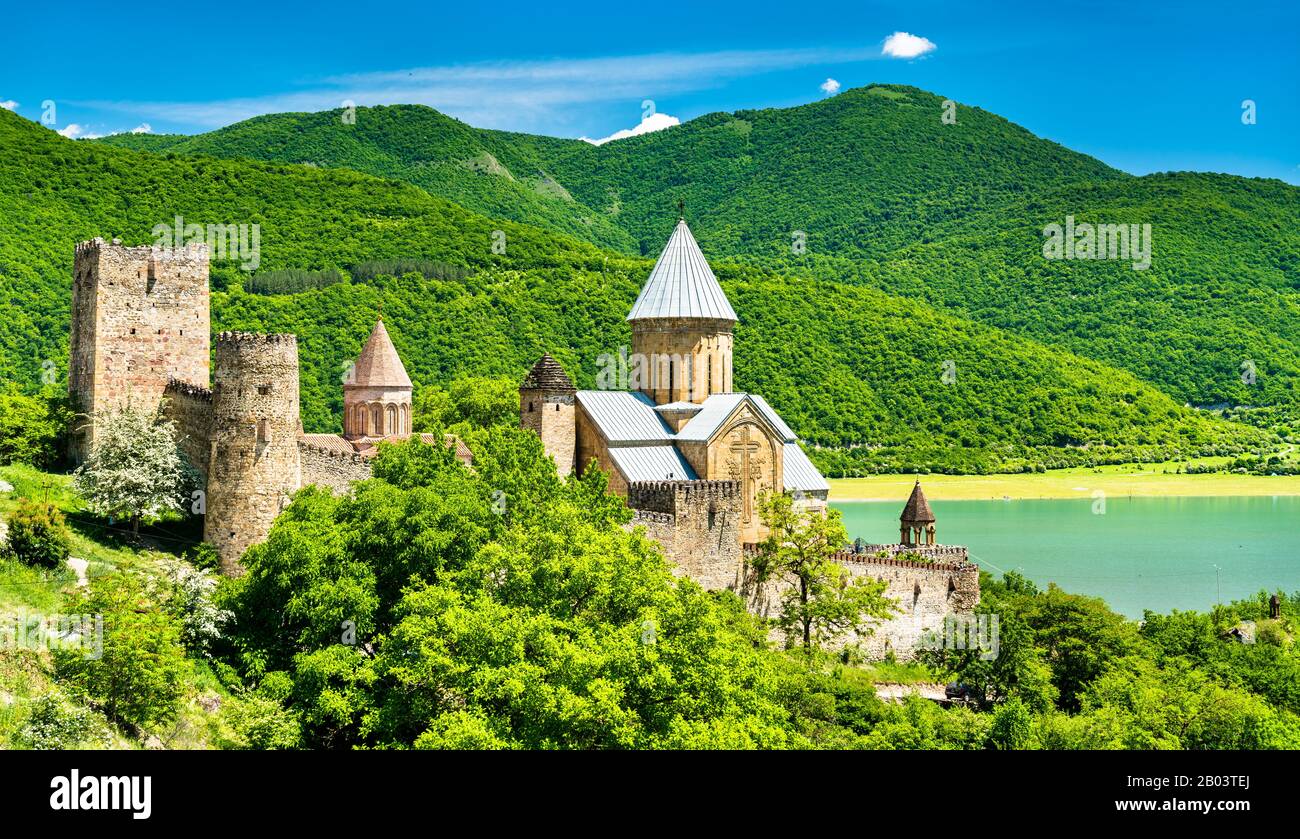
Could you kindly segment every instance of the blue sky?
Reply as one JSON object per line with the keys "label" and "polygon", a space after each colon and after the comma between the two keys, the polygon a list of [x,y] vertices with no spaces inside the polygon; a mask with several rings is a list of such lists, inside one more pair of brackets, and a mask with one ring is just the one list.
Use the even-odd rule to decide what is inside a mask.
{"label": "blue sky", "polygon": [[[1049,3],[895,2],[597,3],[535,2],[364,4],[321,1],[293,9],[268,3],[166,4],[79,4],[63,10],[29,2],[6,9],[0,64],[0,104],[39,120],[45,100],[55,102],[56,129],[80,137],[134,129],[194,134],[261,113],[404,102],[427,104],[477,126],[597,139],[639,125],[644,99],[653,100],[661,119],[688,119],[711,111],[795,105],[823,97],[827,78],[846,88],[877,82],[908,83],[998,113],[1038,134],[1130,172],[1205,170],[1300,181],[1300,4],[1289,2]],[[900,31],[933,45],[923,54],[884,55],[887,38]],[[1255,102],[1256,124],[1242,124],[1243,99]]]}

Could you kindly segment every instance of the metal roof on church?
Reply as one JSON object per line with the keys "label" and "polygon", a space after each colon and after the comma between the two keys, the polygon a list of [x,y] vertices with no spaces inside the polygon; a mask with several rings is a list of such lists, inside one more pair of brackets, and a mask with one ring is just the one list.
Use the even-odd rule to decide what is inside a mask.
{"label": "metal roof on church", "polygon": [[797,442],[786,442],[783,447],[783,478],[784,488],[789,491],[797,490],[807,492],[828,491],[830,487],[828,483],[803,451]]}
{"label": "metal roof on church", "polygon": [[773,427],[785,442],[792,442],[798,439],[788,426],[761,396],[743,393],[730,393],[728,394],[714,394],[706,398],[702,404],[702,409],[684,425],[677,435],[677,439],[699,442],[708,440],[736,409],[743,402],[748,400],[755,408]]}
{"label": "metal roof on church", "polygon": [[627,317],[628,321],[656,318],[705,318],[737,321],[737,316],[684,220],[680,219]]}
{"label": "metal roof on church", "polygon": [[[674,444],[678,441],[706,442],[741,404],[747,401],[765,418],[783,439],[784,489],[791,491],[822,492],[829,490],[829,485],[801,448],[793,432],[762,397],[746,393],[713,394],[698,405],[699,411],[676,435],[660,417],[656,405],[650,397],[641,392],[584,390],[576,393],[577,403],[609,443],[608,453],[626,481],[673,480],[697,480],[697,475]],[[691,403],[675,403],[683,408]]]}
{"label": "metal roof on church", "polygon": [[611,444],[634,443],[669,442],[673,436],[671,428],[656,414],[654,401],[642,392],[585,390],[576,392],[577,400],[592,421]]}
{"label": "metal roof on church", "polygon": [[609,447],[609,455],[628,482],[666,480],[696,480],[698,476],[673,445]]}

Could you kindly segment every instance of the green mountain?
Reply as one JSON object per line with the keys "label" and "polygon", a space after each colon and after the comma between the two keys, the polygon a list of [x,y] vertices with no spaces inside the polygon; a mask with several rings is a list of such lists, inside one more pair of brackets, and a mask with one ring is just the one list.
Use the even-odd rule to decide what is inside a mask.
{"label": "green mountain", "polygon": [[354,122],[343,122],[343,111],[279,114],[259,117],[199,136],[124,134],[103,138],[104,143],[133,149],[182,155],[240,158],[350,169],[406,182],[490,217],[521,221],[568,234],[606,248],[633,252],[633,239],[604,212],[581,204],[547,172],[540,156],[517,153],[509,135],[481,131],[424,106],[359,108]]}
{"label": "green mountain", "polygon": [[[596,147],[586,142],[474,129],[419,105],[357,110],[355,124],[344,124],[340,111],[266,116],[191,138],[122,135],[100,141],[177,154],[315,162],[403,180],[472,210],[573,235],[603,247],[653,256],[680,198],[706,254],[749,260],[787,274],[873,286],[1127,370],[1183,403],[1296,406],[1300,396],[1300,189],[1275,181],[1190,173],[1134,177],[1050,142],[979,108],[957,105],[955,125],[943,122],[944,99],[909,86],[870,86],[796,108],[710,114],[673,128]],[[1151,225],[1152,261],[1147,270],[1133,270],[1131,261],[1052,261],[1043,257],[1043,228],[1069,216],[1081,222]],[[805,233],[806,253],[792,253],[792,236]]]}
{"label": "green mountain", "polygon": [[[601,357],[630,342],[624,317],[651,263],[603,250],[571,237],[481,215],[410,185],[342,169],[140,152],[104,144],[70,141],[9,112],[0,112],[0,374],[31,390],[40,387],[45,359],[60,376],[65,371],[73,243],[96,235],[121,237],[128,245],[153,241],[152,229],[181,215],[187,223],[259,223],[262,269],[345,267],[368,260],[414,258],[468,267],[463,278],[389,277],[346,281],[293,295],[250,294],[235,264],[214,265],[214,328],[294,331],[301,338],[304,426],[313,431],[337,429],[342,366],[358,352],[380,305],[413,379],[422,384],[442,384],[467,374],[519,377],[543,350],[553,350],[583,385],[593,383]],[[911,466],[966,470],[1236,451],[1262,443],[1262,433],[1191,412],[1126,372],[865,285],[786,276],[760,266],[722,260],[715,266],[741,317],[736,354],[737,386],[765,394],[812,444],[845,449],[815,453],[832,472]],[[954,361],[958,381],[946,386],[940,379],[946,361]],[[495,229],[506,233],[505,253],[493,252]]]}

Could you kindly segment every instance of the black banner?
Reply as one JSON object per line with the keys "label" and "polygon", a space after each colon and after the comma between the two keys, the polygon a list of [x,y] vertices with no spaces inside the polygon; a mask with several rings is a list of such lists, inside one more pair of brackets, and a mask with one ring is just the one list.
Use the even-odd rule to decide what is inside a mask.
{"label": "black banner", "polygon": [[1100,753],[896,752],[786,753],[479,753],[417,752],[286,753],[140,752],[33,752],[0,754],[6,816],[50,826],[108,823],[129,831],[163,825],[235,828],[284,823],[299,826],[377,825],[403,815],[432,825],[466,817],[538,825],[538,821],[572,819],[574,807],[589,808],[591,815],[612,808],[651,825],[657,818],[681,819],[705,806],[710,820],[728,816],[746,821],[755,806],[779,819],[779,813],[834,813],[913,812],[935,828],[963,829],[981,821],[992,827],[1172,821],[1180,826],[1193,818],[1224,827],[1261,814],[1275,820],[1292,811],[1284,797],[1291,756],[1254,753],[1131,752]]}

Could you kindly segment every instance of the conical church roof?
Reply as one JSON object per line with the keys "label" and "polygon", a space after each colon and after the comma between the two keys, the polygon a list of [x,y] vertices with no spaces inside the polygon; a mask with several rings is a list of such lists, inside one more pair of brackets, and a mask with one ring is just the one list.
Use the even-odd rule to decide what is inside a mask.
{"label": "conical church roof", "polygon": [[412,388],[412,383],[380,317],[354,365],[352,379],[347,384],[354,387],[371,387]]}
{"label": "conical church roof", "polygon": [[555,391],[575,391],[572,381],[562,367],[549,353],[545,353],[536,363],[524,379],[520,389],[535,389]]}
{"label": "conical church roof", "polygon": [[700,318],[736,321],[737,316],[684,220],[679,221],[626,319],[630,321],[655,318]]}
{"label": "conical church roof", "polygon": [[912,522],[917,523],[935,523],[935,517],[922,490],[918,479],[900,517],[900,521],[906,523]]}

